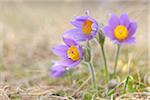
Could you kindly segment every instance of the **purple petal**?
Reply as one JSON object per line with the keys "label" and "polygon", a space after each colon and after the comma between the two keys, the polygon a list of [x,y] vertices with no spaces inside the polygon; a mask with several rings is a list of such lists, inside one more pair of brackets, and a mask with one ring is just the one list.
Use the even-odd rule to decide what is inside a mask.
{"label": "purple petal", "polygon": [[118,17],[116,15],[112,14],[111,18],[109,20],[110,27],[111,26],[114,28],[118,25],[120,24],[119,21]]}
{"label": "purple petal", "polygon": [[130,36],[134,35],[135,31],[136,33],[137,27],[137,23],[134,22],[130,23],[130,24],[128,28],[129,34]]}
{"label": "purple petal", "polygon": [[67,58],[64,59],[60,61],[56,62],[56,64],[60,65],[67,66],[73,63],[73,61],[71,59]]}
{"label": "purple petal", "polygon": [[76,20],[71,21],[71,24],[78,28],[82,28],[84,21],[88,18],[85,16],[78,16],[74,19]]}
{"label": "purple petal", "polygon": [[133,44],[137,41],[135,41],[135,37],[129,37],[131,38],[128,38],[122,42],[125,44]]}
{"label": "purple petal", "polygon": [[52,47],[52,52],[55,54],[60,56],[64,58],[67,57],[67,53],[68,47],[64,45],[59,45],[55,46],[53,49]]}
{"label": "purple petal", "polygon": [[80,62],[81,60],[74,61],[68,58],[65,59],[56,63],[59,65],[61,65],[69,67],[73,67],[77,66]]}
{"label": "purple petal", "polygon": [[77,47],[80,54],[80,59],[84,58],[83,57],[83,51],[82,47],[78,45]]}
{"label": "purple petal", "polygon": [[98,27],[99,28],[97,23],[93,23],[92,26],[92,30],[94,31],[98,31]]}
{"label": "purple petal", "polygon": [[112,40],[114,44],[122,44],[122,42],[117,40]]}
{"label": "purple petal", "polygon": [[105,36],[109,37],[111,40],[114,39],[113,30],[113,28],[112,30],[110,26],[104,26],[103,28],[103,32]]}
{"label": "purple petal", "polygon": [[89,20],[98,25],[97,21],[91,17],[89,16],[88,15],[88,20]]}
{"label": "purple petal", "polygon": [[74,20],[70,22],[71,24],[78,28],[82,28],[83,24],[84,21],[78,21]]}
{"label": "purple petal", "polygon": [[70,38],[76,41],[85,41],[91,37],[85,34],[79,29],[72,29],[70,30],[69,30],[63,33],[63,37],[68,38]]}
{"label": "purple petal", "polygon": [[92,26],[92,33],[91,31],[92,38],[97,34],[98,30],[99,27],[97,23],[93,23]]}
{"label": "purple petal", "polygon": [[63,36],[63,40],[65,44],[69,46],[76,45],[78,44],[73,40],[68,38],[64,38]]}
{"label": "purple petal", "polygon": [[69,66],[67,67],[75,67],[82,61],[80,60],[76,61],[75,61]]}
{"label": "purple petal", "polygon": [[127,14],[122,14],[120,17],[120,24],[125,26],[128,27],[130,23],[130,22],[129,18]]}
{"label": "purple petal", "polygon": [[118,44],[134,44],[135,42],[135,37],[128,37],[128,38],[122,41],[117,40],[113,40],[113,43]]}
{"label": "purple petal", "polygon": [[53,65],[50,70],[51,70],[51,76],[55,78],[64,76],[65,72],[65,67],[60,65]]}
{"label": "purple petal", "polygon": [[77,16],[75,19],[78,21],[83,21],[87,20],[88,16]]}

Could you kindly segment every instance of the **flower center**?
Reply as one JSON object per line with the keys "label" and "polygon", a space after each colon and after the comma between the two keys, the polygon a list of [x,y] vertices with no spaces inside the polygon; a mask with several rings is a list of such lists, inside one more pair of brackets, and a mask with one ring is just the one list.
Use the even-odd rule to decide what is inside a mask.
{"label": "flower center", "polygon": [[68,50],[67,52],[68,58],[73,59],[71,60],[76,61],[80,59],[80,56],[76,46],[71,46]]}
{"label": "flower center", "polygon": [[128,36],[128,31],[126,27],[122,25],[120,25],[116,27],[114,31],[114,35],[116,39],[121,40],[119,41],[126,39]]}
{"label": "flower center", "polygon": [[92,26],[93,22],[89,20],[87,20],[83,23],[82,32],[88,35],[90,35],[90,34],[92,30]]}

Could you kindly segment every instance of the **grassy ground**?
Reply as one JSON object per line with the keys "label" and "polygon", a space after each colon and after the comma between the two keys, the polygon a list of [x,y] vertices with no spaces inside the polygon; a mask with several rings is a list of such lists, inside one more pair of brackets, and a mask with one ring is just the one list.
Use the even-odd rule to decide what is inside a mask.
{"label": "grassy ground", "polygon": [[[149,97],[150,100],[150,69],[148,55],[148,1],[142,1],[129,1],[128,2],[122,1],[114,1],[107,2],[103,1],[97,2],[74,1],[58,2],[50,1],[52,2],[6,2],[0,1],[0,100],[68,100],[66,99],[75,100],[80,100],[84,98],[86,100],[90,100],[88,99],[95,95],[91,93],[90,83],[90,79],[87,66],[83,64],[74,69],[73,73],[73,81],[67,76],[62,78],[56,79],[52,79],[49,75],[49,69],[51,65],[54,60],[59,59],[54,55],[52,54],[51,49],[55,44],[62,43],[61,33],[68,29],[73,27],[68,22],[74,18],[74,16],[83,14],[84,11],[88,9],[93,17],[100,23],[106,23],[109,17],[109,14],[112,13],[120,14],[124,12],[128,13],[132,20],[137,21],[138,25],[138,30],[136,34],[137,41],[135,45],[131,46],[124,45],[121,50],[121,54],[119,59],[118,70],[118,82],[116,88],[114,89],[109,88],[111,97],[108,98],[115,98],[119,100],[123,99],[127,100],[131,99],[144,100]],[[97,81],[99,89],[99,96],[95,99],[101,100],[106,99],[105,92],[107,86],[104,85],[104,75],[102,55],[101,54],[100,49],[94,41],[92,41],[92,47],[98,49],[94,49],[94,63],[96,71]],[[113,70],[115,46],[107,39],[105,47],[107,54],[109,69],[111,74]],[[123,93],[123,87],[126,80],[127,75],[130,75],[129,84],[126,93]]]}

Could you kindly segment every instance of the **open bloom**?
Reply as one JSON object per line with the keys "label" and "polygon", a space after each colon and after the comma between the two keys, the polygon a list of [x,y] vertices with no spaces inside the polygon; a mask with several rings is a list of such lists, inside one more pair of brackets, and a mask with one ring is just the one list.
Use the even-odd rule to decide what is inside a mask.
{"label": "open bloom", "polygon": [[67,38],[63,38],[64,42],[66,45],[58,45],[56,46],[52,49],[53,53],[54,53],[62,58],[61,61],[56,62],[57,65],[66,66],[69,68],[73,67],[79,64],[83,58],[83,51],[81,46],[75,41],[71,39]]}
{"label": "open bloom", "polygon": [[131,22],[129,19],[127,14],[122,14],[119,19],[116,15],[112,14],[111,18],[109,19],[109,23],[108,25],[103,27],[103,31],[105,36],[109,37],[111,41],[112,40],[114,43],[119,44],[130,44],[135,43],[135,33],[137,29],[137,25],[136,22]]}
{"label": "open bloom", "polygon": [[53,53],[54,53],[59,56],[61,57],[61,61],[54,62],[56,63],[50,68],[51,72],[51,76],[55,78],[60,77],[65,75],[66,69],[67,68],[71,68],[79,64],[83,58],[83,51],[81,46],[75,41],[71,39],[67,38],[63,38],[64,42],[67,45],[58,45],[56,46],[52,49]]}
{"label": "open bloom", "polygon": [[93,18],[88,15],[84,16],[78,16],[72,21],[71,22],[72,25],[76,27],[76,28],[69,30],[63,33],[64,38],[65,37],[68,37],[73,39],[77,41],[84,41],[92,39],[96,34],[98,30],[98,25],[97,21],[93,19]]}

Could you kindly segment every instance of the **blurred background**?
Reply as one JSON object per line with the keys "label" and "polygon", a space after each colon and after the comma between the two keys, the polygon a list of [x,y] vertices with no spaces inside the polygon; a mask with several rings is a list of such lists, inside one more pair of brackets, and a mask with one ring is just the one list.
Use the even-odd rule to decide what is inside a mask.
{"label": "blurred background", "polygon": [[[51,77],[49,77],[49,69],[53,61],[59,59],[51,52],[51,48],[55,46],[56,44],[63,43],[62,41],[61,34],[65,31],[73,27],[69,22],[76,16],[83,15],[86,10],[90,10],[90,15],[94,18],[100,23],[104,23],[106,25],[111,13],[115,13],[119,16],[121,13],[125,13],[129,14],[131,20],[138,22],[138,29],[136,33],[136,44],[131,46],[126,45],[122,46],[121,53],[119,61],[119,69],[125,73],[127,69],[127,64],[130,58],[133,67],[136,67],[139,71],[148,72],[149,63],[148,54],[148,38],[148,30],[149,28],[148,23],[148,19],[149,11],[148,13],[149,4],[149,0],[108,0],[67,0],[49,0],[42,1],[30,0],[16,0],[12,1],[8,0],[0,0],[0,83],[18,86],[24,85],[28,87],[36,84],[43,85],[51,84]],[[107,53],[108,63],[110,70],[114,60],[114,54],[116,46],[107,39],[105,48]],[[94,50],[94,55],[95,63],[100,66],[103,61],[99,62],[101,58],[100,49]],[[97,47],[97,44],[93,43],[93,47]]]}

